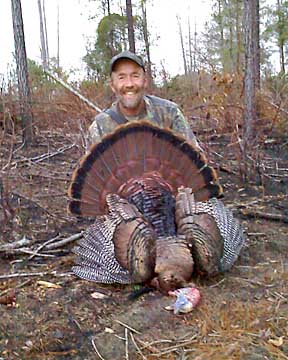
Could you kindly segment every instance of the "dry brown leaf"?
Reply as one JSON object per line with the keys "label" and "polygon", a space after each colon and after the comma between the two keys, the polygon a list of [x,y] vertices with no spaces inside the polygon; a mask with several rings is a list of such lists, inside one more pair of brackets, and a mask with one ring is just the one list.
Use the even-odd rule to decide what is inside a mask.
{"label": "dry brown leaf", "polygon": [[111,333],[110,334],[114,333],[114,330],[110,328],[107,327],[106,326],[104,331],[107,333]]}
{"label": "dry brown leaf", "polygon": [[282,336],[277,339],[269,339],[268,342],[277,347],[279,347],[283,345],[283,338]]}
{"label": "dry brown leaf", "polygon": [[57,284],[45,281],[40,280],[36,282],[38,283],[37,284],[42,287],[51,288],[55,288],[53,289],[60,288],[61,288],[61,286]]}
{"label": "dry brown leaf", "polygon": [[92,294],[91,292],[91,297],[95,299],[103,299],[108,297],[108,296],[102,293],[98,292],[93,292]]}

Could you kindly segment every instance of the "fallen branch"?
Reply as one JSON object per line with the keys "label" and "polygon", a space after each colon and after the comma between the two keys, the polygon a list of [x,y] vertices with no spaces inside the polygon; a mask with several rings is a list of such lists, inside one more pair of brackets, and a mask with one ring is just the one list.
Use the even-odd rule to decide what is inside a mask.
{"label": "fallen branch", "polygon": [[32,251],[32,255],[27,259],[30,260],[36,256],[42,256],[39,253],[39,251],[45,247],[45,246],[54,241],[58,239],[60,235],[59,235],[54,238],[50,239],[44,243],[39,246],[35,251]]}
{"label": "fallen branch", "polygon": [[130,336],[133,343],[136,349],[141,356],[143,360],[147,360],[147,359],[143,353],[142,352],[140,348],[136,342],[136,340],[135,340],[133,335],[130,331]]}
{"label": "fallen branch", "polygon": [[79,239],[83,237],[83,232],[79,232],[81,233],[74,234],[68,237],[56,242],[50,243],[44,247],[49,250],[54,249],[56,249],[63,246],[63,245],[67,245],[69,243]]}
{"label": "fallen branch", "polygon": [[125,328],[126,328],[135,333],[140,335],[142,333],[140,332],[135,329],[124,323],[119,320],[116,319],[115,321]]}
{"label": "fallen branch", "polygon": [[58,273],[55,271],[48,271],[46,272],[38,272],[24,273],[20,273],[8,274],[0,275],[0,280],[4,280],[14,278],[28,277],[39,276],[41,277],[47,275],[51,275],[57,277],[61,277],[74,275],[73,274],[72,272],[64,273]]}
{"label": "fallen branch", "polygon": [[35,251],[25,248],[21,248],[19,249],[15,249],[9,254],[13,253],[14,254],[18,253],[17,254],[21,253],[26,254],[31,254],[31,256],[27,259],[29,260],[33,258],[35,256],[50,258],[54,257],[56,256],[52,254],[48,254],[36,253]]}
{"label": "fallen branch", "polygon": [[93,348],[97,355],[101,360],[105,360],[105,358],[103,358],[96,346],[94,338],[91,338],[91,341]]}
{"label": "fallen branch", "polygon": [[82,95],[77,91],[58,77],[52,74],[49,70],[45,69],[44,68],[44,72],[50,77],[61,85],[75,95],[84,102],[98,112],[102,112],[102,111],[99,107],[94,104],[89,100]]}
{"label": "fallen branch", "polygon": [[34,241],[30,239],[28,239],[24,236],[23,238],[17,241],[0,246],[0,252],[9,252],[10,250],[14,250],[22,247],[27,245],[31,245]]}
{"label": "fallen branch", "polygon": [[282,214],[276,214],[266,213],[262,211],[257,210],[241,209],[240,208],[240,212],[241,214],[250,218],[261,218],[274,221],[280,221],[286,223],[288,223],[288,217]]}
{"label": "fallen branch", "polygon": [[[83,235],[83,231],[72,235],[66,238],[59,240],[61,236],[60,234],[53,238],[46,241],[40,245],[35,249],[26,247],[28,245],[32,245],[37,241],[28,239],[25,237],[18,241],[8,244],[2,245],[0,248],[0,253],[11,254],[17,254],[22,253],[32,255],[26,260],[32,260],[35,256],[44,257],[54,257],[46,253],[49,252],[53,252],[53,250],[58,249],[74,241],[80,239]],[[41,253],[40,254],[40,250],[46,252],[45,254]]]}
{"label": "fallen branch", "polygon": [[[60,148],[56,151],[51,153],[46,153],[30,158],[18,159],[20,160],[15,161],[10,164],[10,167],[17,165],[20,163],[26,163],[24,162],[33,163],[38,163],[53,157],[57,155],[61,154],[66,151],[74,147],[75,145],[74,143]],[[4,169],[8,166],[6,165],[5,165],[2,170],[6,170]]]}

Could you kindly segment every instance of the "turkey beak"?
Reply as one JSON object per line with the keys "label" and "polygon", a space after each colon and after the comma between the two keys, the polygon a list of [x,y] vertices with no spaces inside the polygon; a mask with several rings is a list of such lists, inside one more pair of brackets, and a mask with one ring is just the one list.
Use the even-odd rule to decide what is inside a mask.
{"label": "turkey beak", "polygon": [[174,314],[179,314],[181,311],[189,301],[187,299],[184,295],[180,294],[181,295],[178,295],[174,305]]}

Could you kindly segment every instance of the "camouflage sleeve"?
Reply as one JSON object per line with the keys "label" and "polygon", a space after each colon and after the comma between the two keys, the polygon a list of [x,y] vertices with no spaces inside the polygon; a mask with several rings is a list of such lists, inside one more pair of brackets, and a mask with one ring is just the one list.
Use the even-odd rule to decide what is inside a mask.
{"label": "camouflage sleeve", "polygon": [[101,140],[102,136],[113,131],[117,124],[112,120],[108,114],[104,113],[100,113],[100,114],[96,116],[94,120],[90,126],[88,130],[88,137],[89,145],[91,145]]}
{"label": "camouflage sleeve", "polygon": [[88,140],[90,145],[92,144],[100,141],[101,137],[98,124],[96,119],[94,119],[94,120],[90,126],[88,130]]}
{"label": "camouflage sleeve", "polygon": [[177,107],[172,121],[172,129],[183,135],[187,140],[194,144],[197,148],[201,149],[200,145],[199,144],[195,135],[191,129],[184,115],[180,109],[181,108]]}

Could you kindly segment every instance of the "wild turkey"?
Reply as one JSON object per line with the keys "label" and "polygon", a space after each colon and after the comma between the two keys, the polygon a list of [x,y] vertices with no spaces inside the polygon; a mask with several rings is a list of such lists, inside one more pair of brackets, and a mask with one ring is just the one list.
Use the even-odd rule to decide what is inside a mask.
{"label": "wild turkey", "polygon": [[105,283],[150,283],[166,293],[171,290],[184,286],[190,281],[193,272],[210,275],[229,269],[237,258],[245,239],[241,226],[217,198],[222,194],[222,189],[217,180],[216,172],[208,164],[204,154],[180,136],[167,129],[160,128],[148,122],[143,121],[121,125],[112,133],[104,137],[102,141],[92,147],[89,153],[82,158],[73,174],[68,193],[70,200],[68,208],[71,213],[80,216],[96,217],[95,223],[86,230],[84,237],[73,250],[77,256],[76,265],[72,268],[75,274],[84,279]]}

